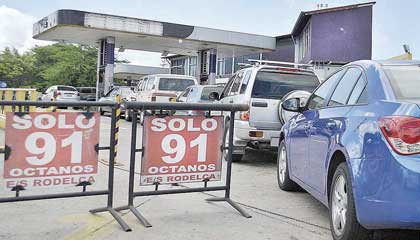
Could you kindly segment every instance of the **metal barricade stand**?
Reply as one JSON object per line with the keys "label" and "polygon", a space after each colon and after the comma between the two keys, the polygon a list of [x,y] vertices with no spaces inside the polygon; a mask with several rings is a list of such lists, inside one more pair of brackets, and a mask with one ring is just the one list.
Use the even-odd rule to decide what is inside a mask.
{"label": "metal barricade stand", "polygon": [[[74,107],[87,108],[88,113],[92,107],[110,107],[112,108],[110,141],[109,146],[98,146],[97,151],[109,150],[109,156],[108,179],[107,189],[103,190],[90,191],[86,191],[86,187],[91,184],[88,182],[81,182],[75,186],[82,186],[82,192],[57,193],[37,195],[26,195],[22,196],[22,190],[24,190],[23,186],[19,185],[16,186],[11,190],[16,192],[14,197],[8,197],[0,198],[0,203],[37,200],[80,197],[102,195],[107,195],[107,205],[106,207],[90,210],[91,213],[94,213],[108,211],[120,225],[124,231],[131,231],[130,227],[126,224],[119,214],[113,209],[114,170],[115,144],[116,115],[116,112],[120,105],[116,103],[92,102],[87,101],[67,102],[52,102],[30,101],[0,101],[0,106],[7,106],[13,109],[23,107]],[[1,153],[5,155],[9,153],[6,147]],[[20,114],[24,114],[27,112],[22,112]]]}
{"label": "metal barricade stand", "polygon": [[[150,227],[152,226],[144,216],[135,208],[133,203],[135,197],[172,194],[200,192],[215,191],[224,191],[225,193],[224,197],[218,198],[205,199],[210,202],[215,202],[224,201],[228,203],[234,208],[243,216],[249,219],[251,216],[237,204],[231,200],[230,194],[231,186],[232,152],[233,154],[233,133],[235,112],[248,110],[249,106],[245,104],[241,104],[189,103],[165,103],[143,102],[125,102],[126,109],[132,109],[132,128],[130,158],[129,181],[128,204],[124,206],[113,208],[118,211],[125,210],[130,210],[145,227]],[[212,111],[224,111],[230,112],[229,141],[228,148],[228,157],[226,173],[226,181],[225,185],[219,186],[208,186],[208,182],[204,180],[204,187],[200,187],[180,189],[160,190],[158,188],[158,184],[155,185],[155,191],[144,191],[134,192],[134,183],[135,171],[136,153],[147,151],[147,149],[137,149],[136,142],[137,144],[137,111],[145,111],[149,110],[157,112],[176,110],[196,110],[209,111],[210,115]],[[224,142],[220,150],[225,150]]]}

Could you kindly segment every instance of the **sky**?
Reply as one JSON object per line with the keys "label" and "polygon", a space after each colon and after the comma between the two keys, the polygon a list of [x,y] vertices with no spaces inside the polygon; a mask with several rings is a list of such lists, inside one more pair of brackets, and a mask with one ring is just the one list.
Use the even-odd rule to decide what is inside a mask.
{"label": "sky", "polygon": [[[50,43],[32,39],[32,24],[36,21],[59,9],[72,9],[155,20],[206,27],[272,36],[276,36],[290,33],[301,11],[314,10],[319,3],[327,4],[331,7],[366,2],[358,0],[232,0],[128,0],[109,1],[105,0],[0,0],[0,51],[7,46],[16,48],[21,52],[25,51],[35,45],[45,45]],[[408,44],[415,59],[420,53],[420,29],[419,25],[420,0],[406,0],[402,1],[390,0],[377,0],[373,10],[373,59],[384,59],[403,54],[403,44]],[[127,59],[133,64],[156,66],[160,66],[160,54],[128,50],[123,53],[118,53],[118,59]]]}

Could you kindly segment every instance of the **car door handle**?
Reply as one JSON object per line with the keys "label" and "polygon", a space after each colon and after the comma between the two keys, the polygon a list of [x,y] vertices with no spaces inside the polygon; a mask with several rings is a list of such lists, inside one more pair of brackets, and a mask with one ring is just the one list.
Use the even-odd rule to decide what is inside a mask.
{"label": "car door handle", "polygon": [[252,106],[255,107],[267,107],[268,106],[267,102],[252,102]]}
{"label": "car door handle", "polygon": [[337,126],[335,122],[328,122],[327,124],[327,128],[331,130],[332,129],[336,128],[336,126]]}
{"label": "car door handle", "polygon": [[229,103],[233,103],[235,101],[231,100],[230,99]]}

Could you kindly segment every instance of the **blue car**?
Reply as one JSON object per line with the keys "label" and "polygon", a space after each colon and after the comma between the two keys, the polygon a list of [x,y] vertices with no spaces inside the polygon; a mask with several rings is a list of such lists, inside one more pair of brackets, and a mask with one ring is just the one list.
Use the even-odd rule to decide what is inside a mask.
{"label": "blue car", "polygon": [[316,89],[308,99],[291,98],[283,102],[282,107],[286,110],[298,113],[282,127],[278,155],[278,184],[282,190],[289,191],[304,189],[329,208],[331,230],[334,240],[350,240],[367,239],[375,229],[420,229],[420,61],[356,61],[343,67],[333,74]]}

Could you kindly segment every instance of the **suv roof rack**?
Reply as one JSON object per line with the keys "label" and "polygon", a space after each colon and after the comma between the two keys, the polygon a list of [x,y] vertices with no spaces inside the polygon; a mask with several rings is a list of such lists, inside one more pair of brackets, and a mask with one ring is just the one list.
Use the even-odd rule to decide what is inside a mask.
{"label": "suv roof rack", "polygon": [[303,64],[290,62],[274,61],[266,60],[262,60],[248,59],[248,63],[249,62],[261,65],[276,65],[287,66],[291,66],[296,68],[303,67],[301,68],[306,68],[313,67],[313,65],[309,64]]}
{"label": "suv roof rack", "polygon": [[311,73],[313,74],[313,65],[309,64],[304,64],[288,62],[275,61],[265,60],[259,60],[249,59],[248,61],[252,63],[256,66],[267,69],[279,69],[287,71],[290,70],[302,72]]}
{"label": "suv roof rack", "polygon": [[238,66],[242,69],[243,68],[252,67],[253,65],[254,64],[246,63],[238,63]]}

